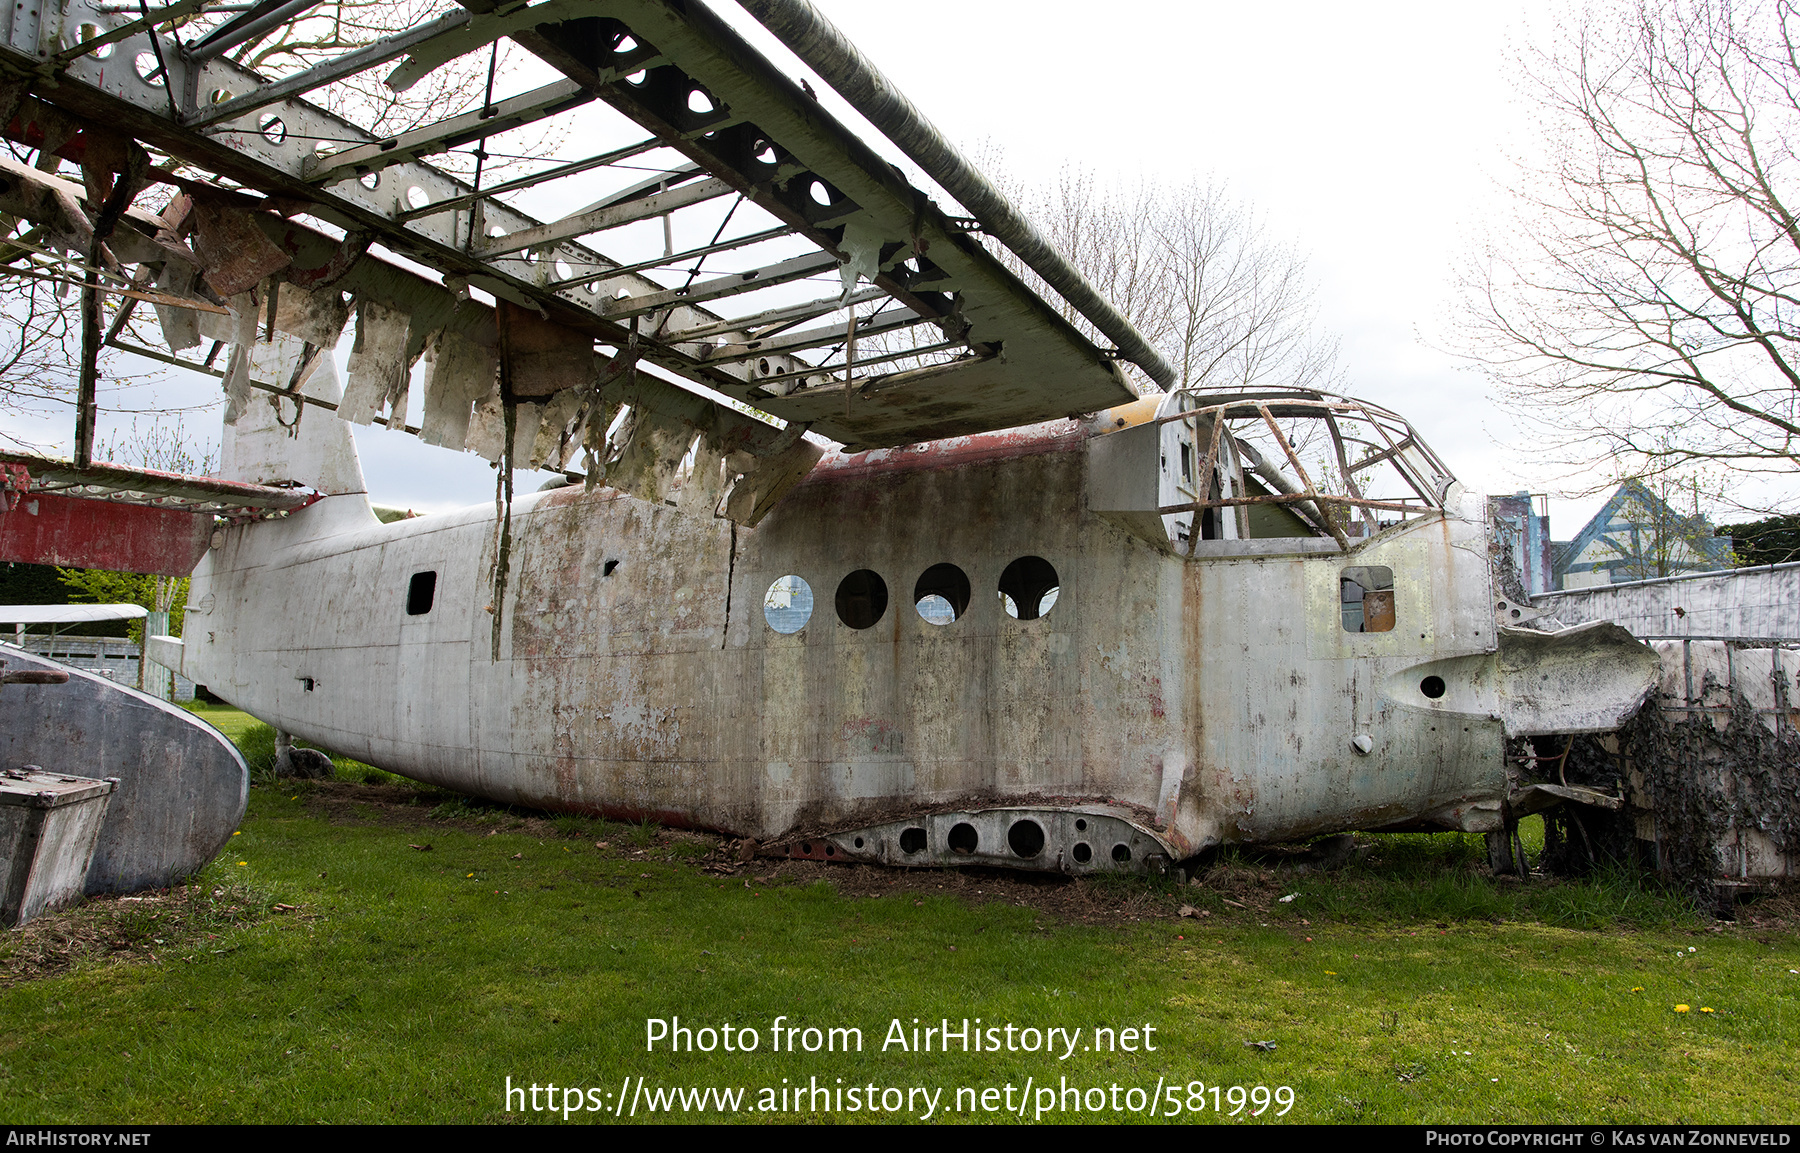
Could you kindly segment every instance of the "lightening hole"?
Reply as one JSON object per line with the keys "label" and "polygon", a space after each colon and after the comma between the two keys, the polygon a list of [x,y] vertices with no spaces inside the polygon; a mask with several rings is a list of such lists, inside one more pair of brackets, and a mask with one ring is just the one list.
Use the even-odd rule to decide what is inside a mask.
{"label": "lightening hole", "polygon": [[1021,858],[1034,858],[1042,852],[1045,842],[1045,835],[1042,827],[1032,820],[1021,820],[1014,823],[1008,831],[1008,844],[1014,853]]}
{"label": "lightening hole", "polygon": [[134,71],[144,83],[154,86],[161,86],[163,81],[162,69],[155,55],[149,52],[140,52],[134,59]]}

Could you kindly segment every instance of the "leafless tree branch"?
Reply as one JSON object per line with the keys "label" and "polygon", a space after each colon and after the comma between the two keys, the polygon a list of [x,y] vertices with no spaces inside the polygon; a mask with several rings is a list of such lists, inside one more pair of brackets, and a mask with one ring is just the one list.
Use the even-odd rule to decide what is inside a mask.
{"label": "leafless tree branch", "polygon": [[1794,2],[1618,0],[1589,8],[1576,28],[1523,61],[1523,91],[1540,109],[1547,155],[1527,170],[1512,217],[1464,277],[1464,344],[1548,444],[1574,458],[1599,451],[1617,457],[1628,475],[1662,475],[1717,463],[1739,472],[1794,477],[1800,427],[1800,223],[1793,206],[1800,174],[1800,27]]}

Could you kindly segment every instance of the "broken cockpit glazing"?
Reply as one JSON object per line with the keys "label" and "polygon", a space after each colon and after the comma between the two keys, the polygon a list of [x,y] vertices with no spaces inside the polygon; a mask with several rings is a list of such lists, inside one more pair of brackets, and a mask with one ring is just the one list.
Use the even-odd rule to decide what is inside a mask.
{"label": "broken cockpit glazing", "polygon": [[1201,543],[1309,537],[1332,540],[1342,552],[1386,529],[1442,508],[1454,476],[1402,417],[1368,402],[1308,390],[1219,395],[1180,390],[1161,400],[1154,417],[1159,443],[1158,509],[1170,541],[1188,557],[1232,553],[1230,546],[1203,547]]}

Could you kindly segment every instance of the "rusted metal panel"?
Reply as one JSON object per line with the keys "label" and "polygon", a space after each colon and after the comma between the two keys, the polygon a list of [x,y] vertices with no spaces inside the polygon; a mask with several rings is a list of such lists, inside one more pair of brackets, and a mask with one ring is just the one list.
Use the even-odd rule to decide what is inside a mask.
{"label": "rusted metal panel", "polygon": [[228,515],[290,511],[303,507],[313,498],[307,493],[218,477],[190,475],[97,462],[79,468],[69,462],[10,452],[0,452],[0,467],[6,478],[3,487],[10,501],[20,495],[51,494],[80,497],[148,507]]}
{"label": "rusted metal panel", "polygon": [[497,303],[497,321],[501,334],[502,369],[515,396],[536,398],[549,396],[563,389],[582,387],[592,376],[595,358],[592,338],[567,327],[542,318],[534,311],[520,308],[503,300]]}
{"label": "rusted metal panel", "polygon": [[0,560],[184,577],[191,572],[205,550],[212,531],[213,515],[45,494],[27,494],[8,512],[0,513]]}
{"label": "rusted metal panel", "polygon": [[251,212],[235,204],[200,199],[195,201],[193,213],[195,224],[194,248],[207,284],[222,298],[229,298],[253,289],[266,278],[288,267],[293,259],[269,240]]}
{"label": "rusted metal panel", "polygon": [[1383,632],[1393,630],[1395,623],[1395,604],[1392,589],[1366,592],[1363,601],[1363,612],[1364,630],[1370,632]]}
{"label": "rusted metal panel", "polygon": [[1671,635],[1758,637],[1800,637],[1800,561],[1783,564],[1662,578],[1534,595],[1531,604],[1569,624],[1592,620],[1613,620],[1640,637]]}

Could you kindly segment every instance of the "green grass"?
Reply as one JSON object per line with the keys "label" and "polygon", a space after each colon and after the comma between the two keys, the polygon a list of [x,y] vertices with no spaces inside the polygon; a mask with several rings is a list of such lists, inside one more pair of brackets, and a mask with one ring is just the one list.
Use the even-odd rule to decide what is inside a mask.
{"label": "green grass", "polygon": [[[253,780],[260,781],[272,780],[276,746],[276,732],[274,728],[231,706],[197,701],[184,703],[184,707],[217,728],[236,744],[244,756]],[[332,757],[335,779],[348,782],[391,784],[406,783],[406,779],[322,748]],[[296,747],[321,748],[308,742],[295,741]]]}
{"label": "green grass", "polygon": [[[1642,881],[1497,883],[1477,873],[1479,838],[1383,838],[1372,857],[1339,874],[1287,876],[1242,859],[1225,861],[1197,887],[1141,878],[1036,887],[994,874],[895,874],[805,867],[784,880],[768,860],[729,876],[706,872],[690,858],[705,847],[654,828],[569,817],[529,821],[502,807],[422,795],[414,826],[346,817],[309,784],[255,786],[244,828],[185,898],[186,921],[139,918],[126,964],[98,955],[57,976],[15,982],[0,997],[0,1123],[562,1121],[505,1097],[506,1084],[593,1087],[601,1105],[624,1084],[748,1089],[746,1120],[888,1120],[884,1112],[755,1111],[763,1088],[818,1084],[943,1089],[935,1120],[1019,1120],[981,1107],[981,1090],[1025,1087],[1055,1086],[1105,1090],[1106,1110],[1047,1114],[1044,1121],[1149,1120],[1111,1107],[1111,1085],[1126,1089],[1203,1083],[1207,1111],[1178,1119],[1213,1121],[1211,1087],[1290,1087],[1290,1123],[1795,1122],[1800,1015],[1800,946],[1792,935],[1712,926]],[[1011,1051],[914,1053],[911,1030],[967,1017],[989,1025],[1083,1030],[1069,1057]],[[684,1025],[757,1029],[756,1053],[646,1051],[647,1020],[679,1017]],[[770,1027],[781,1017],[785,1027],[860,1028],[862,1053],[772,1052]],[[1090,1049],[1094,1027],[1155,1029],[1135,1052]],[[263,907],[252,920],[208,911],[246,893]],[[704,1119],[712,1114],[652,1112],[640,1101],[635,1121]],[[65,917],[126,916],[117,902],[96,902]],[[1109,915],[1082,924],[1075,896]],[[882,1048],[896,1020],[909,1045]],[[1207,918],[1175,918],[1183,902],[1206,909]],[[0,941],[0,980],[17,963]]]}
{"label": "green grass", "polygon": [[238,742],[248,730],[262,724],[248,714],[228,705],[196,700],[182,703],[181,707],[194,714],[221,731],[234,742]]}
{"label": "green grass", "polygon": [[[1304,874],[1278,887],[1299,894],[1295,905],[1336,920],[1351,922],[1472,920],[1527,921],[1583,929],[1640,928],[1698,930],[1705,920],[1685,894],[1650,875],[1616,866],[1577,881],[1536,876],[1528,883],[1496,879],[1488,872],[1484,838],[1478,834],[1429,834],[1364,835],[1371,851],[1359,863],[1337,872]],[[1521,830],[1528,853],[1534,858],[1542,845],[1541,819]],[[1247,860],[1228,854],[1224,865],[1256,869]]]}

